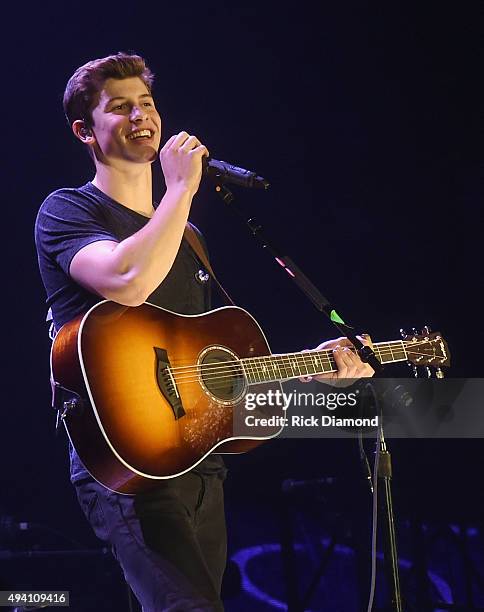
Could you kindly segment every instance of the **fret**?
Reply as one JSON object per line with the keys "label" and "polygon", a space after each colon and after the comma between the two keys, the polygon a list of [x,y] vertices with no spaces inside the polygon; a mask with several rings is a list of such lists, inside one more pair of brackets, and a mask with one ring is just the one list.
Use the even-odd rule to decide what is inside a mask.
{"label": "fret", "polygon": [[259,372],[261,380],[261,382],[266,382],[266,367],[264,357],[260,357],[258,361],[259,361]]}
{"label": "fret", "polygon": [[[378,348],[379,359],[382,364],[388,363],[392,362],[403,361],[407,360],[407,356],[404,345],[402,341],[395,341],[393,342],[385,343],[381,343]],[[375,344],[374,350],[377,355],[377,346]]]}
{"label": "fret", "polygon": [[400,345],[396,348],[396,352],[395,350],[397,356],[396,360],[399,361],[406,361],[407,359],[407,353],[405,349],[405,345],[404,345],[403,341],[396,341],[396,344]]}
{"label": "fret", "polygon": [[273,372],[271,372],[272,366],[272,362],[271,357],[265,357],[264,360],[264,368],[265,380],[266,382],[274,380],[273,379]]}
{"label": "fret", "polygon": [[272,368],[273,376],[273,380],[276,381],[280,377],[276,371],[275,364],[275,360],[272,356],[268,359],[270,360],[270,364]]}
{"label": "fret", "polygon": [[330,370],[328,371],[333,372],[337,370],[336,362],[333,354],[332,351],[328,353],[328,362]]}
{"label": "fret", "polygon": [[327,350],[324,350],[319,353],[319,357],[321,368],[320,366],[321,373],[331,372],[335,367],[333,355]]}
{"label": "fret", "polygon": [[278,373],[276,378],[279,380],[283,380],[285,377],[281,370],[280,360],[279,360],[277,356],[273,356],[274,369],[276,367],[277,367],[277,371]]}
{"label": "fret", "polygon": [[276,364],[278,372],[278,379],[283,381],[286,377],[286,372],[284,362],[282,356],[276,355],[274,357],[274,363]]}
{"label": "fret", "polygon": [[308,353],[303,353],[305,354],[300,354],[300,362],[301,360],[306,371],[305,375],[308,376],[314,373],[310,371],[310,365],[311,367],[310,359]]}
{"label": "fret", "polygon": [[[289,359],[292,371],[294,376],[297,377],[298,375],[301,376],[302,374],[300,370],[300,368],[294,354],[290,354],[292,355],[289,355]],[[296,371],[296,367],[298,371],[297,373]]]}
{"label": "fret", "polygon": [[309,374],[307,366],[305,362],[305,357],[301,354],[294,354],[298,363],[299,371],[301,372],[301,367],[303,367],[305,371],[303,372],[302,373],[303,376],[307,376]]}
{"label": "fret", "polygon": [[240,362],[242,366],[244,373],[245,376],[249,384],[251,384],[255,383],[254,371],[253,366],[251,359],[241,359]]}
{"label": "fret", "polygon": [[325,355],[327,362],[328,363],[323,363],[324,370],[325,374],[327,372],[333,372],[337,370],[336,363],[334,357],[334,356],[331,350],[327,350],[325,351]]}
{"label": "fret", "polygon": [[280,359],[284,367],[284,379],[289,379],[291,378],[293,374],[289,359],[287,355],[284,355],[280,357]]}
{"label": "fret", "polygon": [[266,382],[266,370],[265,359],[264,357],[260,357],[259,359],[258,357],[259,365],[259,374],[261,381],[262,382]]}
{"label": "fret", "polygon": [[258,374],[260,379],[259,382],[271,382],[277,379],[272,361],[273,361],[272,356],[263,356],[258,358]]}
{"label": "fret", "polygon": [[259,360],[259,358],[254,358],[253,360],[254,366],[255,382],[262,382],[261,379],[261,370]]}
{"label": "fret", "polygon": [[312,374],[317,374],[318,372],[318,368],[317,364],[316,357],[313,353],[310,353],[310,358],[312,363],[311,363],[313,370]]}
{"label": "fret", "polygon": [[297,363],[294,359],[292,354],[288,355],[288,365],[290,369],[290,376],[291,378],[296,377],[298,376],[297,367]]}
{"label": "fret", "polygon": [[308,371],[308,375],[315,375],[319,373],[318,365],[316,359],[315,355],[312,351],[310,352],[304,353],[304,360],[305,358],[306,367]]}
{"label": "fret", "polygon": [[294,355],[292,353],[286,355],[286,363],[290,379],[291,378],[297,376],[297,363],[294,359]]}
{"label": "fret", "polygon": [[384,363],[380,347],[381,346],[375,345],[373,346],[373,350],[378,361],[383,364]]}

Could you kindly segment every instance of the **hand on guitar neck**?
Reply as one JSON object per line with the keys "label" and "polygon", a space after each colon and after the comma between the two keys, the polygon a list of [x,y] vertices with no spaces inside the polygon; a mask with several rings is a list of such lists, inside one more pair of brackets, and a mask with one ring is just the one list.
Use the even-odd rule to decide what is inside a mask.
{"label": "hand on guitar neck", "polygon": [[[320,382],[327,383],[334,383],[340,386],[346,386],[352,383],[356,379],[374,376],[374,369],[368,364],[363,362],[357,354],[351,341],[345,337],[341,337],[333,340],[326,341],[317,346],[314,350],[332,349],[335,362],[337,366],[337,371],[321,374],[314,376],[306,376],[299,379],[303,382],[308,382],[314,379]],[[369,336],[366,335],[357,337],[365,345],[373,346]]]}

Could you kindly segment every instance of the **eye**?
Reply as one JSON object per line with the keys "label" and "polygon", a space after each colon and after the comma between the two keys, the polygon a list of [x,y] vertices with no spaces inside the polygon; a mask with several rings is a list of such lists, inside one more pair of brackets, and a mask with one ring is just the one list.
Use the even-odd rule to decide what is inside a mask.
{"label": "eye", "polygon": [[144,102],[143,105],[146,106],[150,107],[153,106],[152,102]]}
{"label": "eye", "polygon": [[113,107],[112,108],[113,112],[115,110],[122,110],[125,106],[126,108],[126,103],[122,103],[122,104],[117,105]]}

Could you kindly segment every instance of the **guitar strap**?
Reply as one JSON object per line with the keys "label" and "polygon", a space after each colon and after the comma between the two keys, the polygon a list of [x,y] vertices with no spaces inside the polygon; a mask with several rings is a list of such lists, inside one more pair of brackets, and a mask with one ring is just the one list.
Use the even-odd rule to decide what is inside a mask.
{"label": "guitar strap", "polygon": [[199,259],[215,282],[225,301],[229,304],[235,306],[234,302],[217,278],[213,270],[197,232],[191,224],[188,221],[184,231],[184,237]]}

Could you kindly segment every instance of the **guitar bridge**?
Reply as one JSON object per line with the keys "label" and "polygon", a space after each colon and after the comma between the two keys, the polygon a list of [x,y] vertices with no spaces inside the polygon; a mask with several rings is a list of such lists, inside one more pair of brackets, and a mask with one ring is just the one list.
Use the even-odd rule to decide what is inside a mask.
{"label": "guitar bridge", "polygon": [[176,420],[177,420],[185,415],[185,413],[171,369],[167,351],[158,347],[154,347],[156,358],[156,373],[158,386],[163,396],[169,403],[173,411]]}

